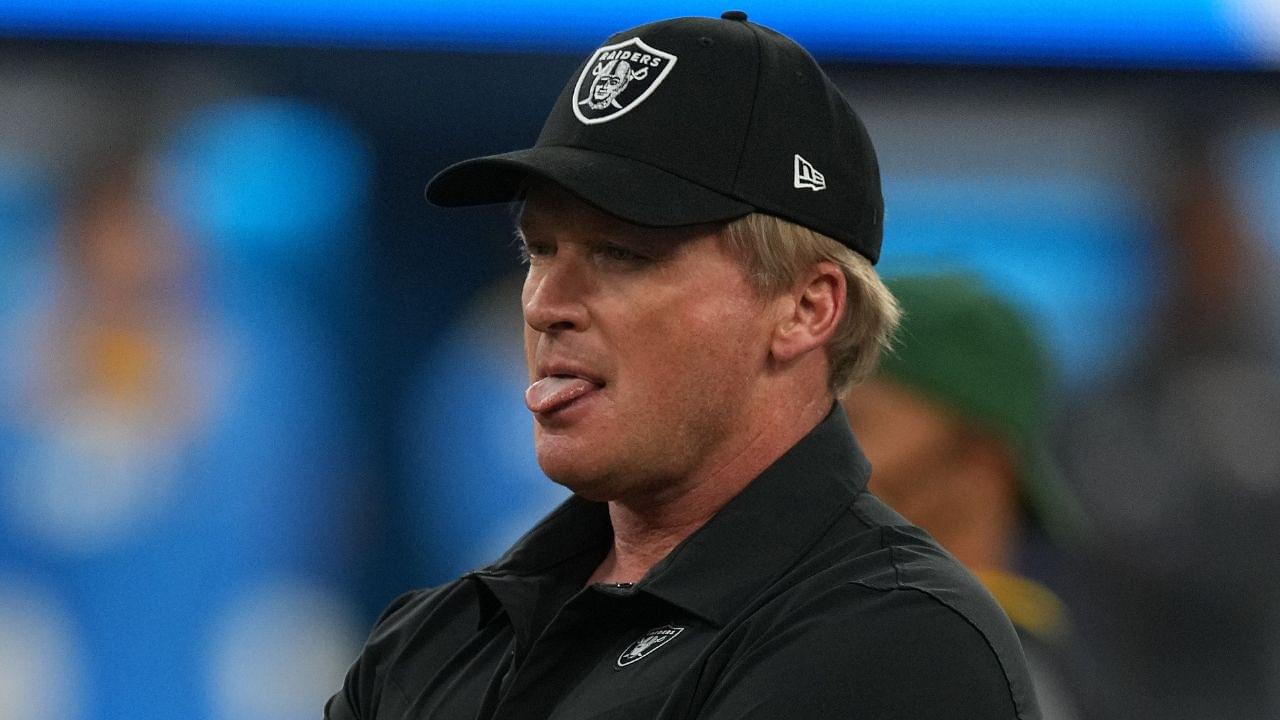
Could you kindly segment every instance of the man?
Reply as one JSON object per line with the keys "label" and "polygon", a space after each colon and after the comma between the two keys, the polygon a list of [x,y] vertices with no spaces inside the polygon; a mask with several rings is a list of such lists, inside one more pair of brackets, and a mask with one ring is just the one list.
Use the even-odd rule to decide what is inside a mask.
{"label": "man", "polygon": [[850,422],[875,469],[868,486],[878,497],[928,532],[981,580],[1014,623],[1027,656],[1045,719],[1065,720],[1099,712],[1080,674],[1062,604],[1049,589],[1017,573],[1026,538],[1043,537],[1062,547],[1080,530],[1079,511],[1053,470],[1044,448],[1047,417],[1048,365],[1034,331],[1013,308],[972,276],[950,274],[896,279],[888,284],[905,314],[896,346],[884,359],[875,376],[852,391],[844,401]]}
{"label": "man", "polygon": [[[807,52],[785,38],[730,11],[719,19],[685,18],[642,26],[612,36],[568,82],[534,148],[460,163],[433,178],[426,195],[436,204],[459,205],[523,200],[518,225],[530,266],[522,297],[537,459],[547,475],[576,493],[494,564],[437,589],[407,593],[385,612],[326,714],[333,720],[388,718],[1036,718],[1038,712],[1014,630],[978,584],[925,536],[864,491],[869,470],[834,399],[868,373],[897,320],[896,306],[871,267],[879,256],[882,210],[877,161],[863,126]],[[647,66],[605,109],[583,105],[593,77],[618,58]]]}

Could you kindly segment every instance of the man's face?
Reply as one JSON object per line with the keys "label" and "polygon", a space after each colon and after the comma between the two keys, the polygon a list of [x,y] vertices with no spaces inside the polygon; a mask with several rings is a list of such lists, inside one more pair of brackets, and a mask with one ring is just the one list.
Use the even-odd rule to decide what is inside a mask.
{"label": "man's face", "polygon": [[745,426],[746,401],[767,361],[770,329],[761,303],[739,261],[724,249],[716,226],[704,225],[670,229],[640,228],[594,209],[555,187],[538,187],[529,194],[520,225],[531,262],[523,292],[526,358],[532,384],[526,399],[534,413],[537,462],[550,477],[591,500],[654,499],[699,472],[709,453]]}

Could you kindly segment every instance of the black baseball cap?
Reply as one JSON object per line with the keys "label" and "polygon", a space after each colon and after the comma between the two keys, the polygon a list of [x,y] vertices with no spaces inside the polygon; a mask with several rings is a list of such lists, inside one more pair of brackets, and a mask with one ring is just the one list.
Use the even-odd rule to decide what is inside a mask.
{"label": "black baseball cap", "polygon": [[584,62],[563,89],[533,148],[462,161],[441,171],[427,184],[426,199],[440,206],[463,206],[513,201],[529,176],[550,180],[599,209],[641,226],[663,227],[732,220],[757,211],[781,217],[836,239],[875,263],[879,257],[883,226],[883,204],[877,158],[863,123],[809,53],[788,37],[750,21],[741,11],[726,11],[719,19],[687,17],[651,23],[614,34]]}

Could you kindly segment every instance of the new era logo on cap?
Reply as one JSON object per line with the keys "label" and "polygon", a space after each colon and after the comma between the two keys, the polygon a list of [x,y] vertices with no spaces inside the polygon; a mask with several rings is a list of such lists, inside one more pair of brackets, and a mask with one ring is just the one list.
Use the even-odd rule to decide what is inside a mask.
{"label": "new era logo on cap", "polygon": [[810,163],[798,154],[794,154],[794,178],[793,182],[796,189],[809,189],[815,191],[820,191],[826,188],[825,177]]}

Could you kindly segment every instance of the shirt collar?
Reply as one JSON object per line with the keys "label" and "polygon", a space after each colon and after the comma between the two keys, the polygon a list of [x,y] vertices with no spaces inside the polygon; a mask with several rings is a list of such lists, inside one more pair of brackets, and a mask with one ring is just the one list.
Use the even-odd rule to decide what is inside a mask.
{"label": "shirt collar", "polygon": [[[529,647],[546,612],[554,613],[547,603],[568,599],[574,591],[580,589],[608,552],[612,541],[612,529],[606,504],[587,501],[575,495],[569,498],[513,545],[504,556],[488,567],[469,573],[507,613],[516,635],[518,647]],[[486,604],[487,610],[481,613],[480,624],[486,623],[497,607]]]}
{"label": "shirt collar", "polygon": [[857,446],[842,408],[837,402],[822,422],[757,477],[703,526],[652,569],[637,588],[663,598],[723,627],[755,594],[795,564],[866,487],[871,467]]}
{"label": "shirt collar", "polygon": [[[823,421],[765,470],[707,522],[648,572],[635,589],[664,599],[718,625],[724,625],[745,602],[795,563],[866,486],[871,468],[855,442],[842,407],[836,402]],[[501,579],[545,577],[589,553],[602,561],[613,539],[607,506],[573,496],[538,524],[493,565],[475,573],[494,591]]]}

